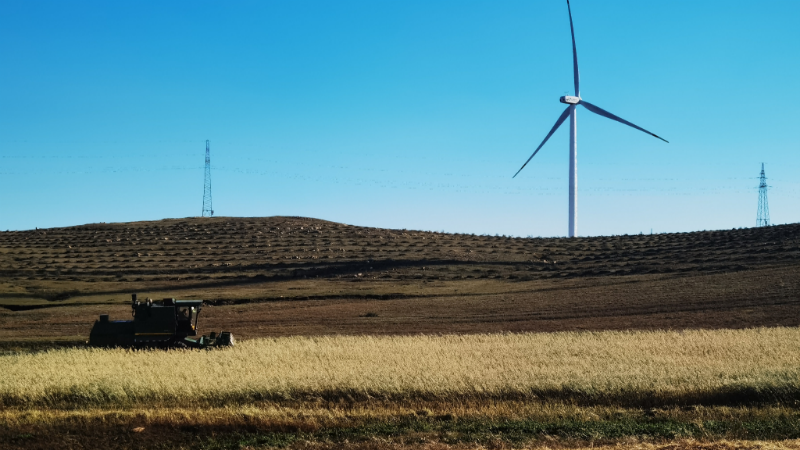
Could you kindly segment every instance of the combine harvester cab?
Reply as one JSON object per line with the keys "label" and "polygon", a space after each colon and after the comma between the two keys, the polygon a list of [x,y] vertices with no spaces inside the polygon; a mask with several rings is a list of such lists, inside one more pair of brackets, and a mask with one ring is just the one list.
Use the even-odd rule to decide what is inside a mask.
{"label": "combine harvester cab", "polygon": [[199,313],[202,306],[202,300],[184,300],[166,299],[154,302],[150,298],[143,302],[138,302],[136,294],[132,294],[132,308],[133,320],[123,321],[110,321],[108,315],[101,315],[90,332],[89,345],[104,347],[180,347],[200,348],[233,346],[235,341],[231,332],[223,332],[218,335],[213,332],[208,336],[192,337],[197,336],[197,325]]}

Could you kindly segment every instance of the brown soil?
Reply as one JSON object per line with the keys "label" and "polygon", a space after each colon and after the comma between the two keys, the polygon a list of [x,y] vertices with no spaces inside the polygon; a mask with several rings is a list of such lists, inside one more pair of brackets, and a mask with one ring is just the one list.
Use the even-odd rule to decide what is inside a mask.
{"label": "brown soil", "polygon": [[107,312],[117,319],[128,318],[130,292],[152,297],[203,298],[209,303],[201,316],[202,329],[229,329],[242,338],[276,335],[344,333],[443,333],[598,329],[703,328],[800,325],[800,224],[706,232],[565,239],[519,238],[364,228],[306,218],[273,217],[269,218],[204,218],[84,226],[0,233],[0,341],[71,341],[84,340],[96,315]]}

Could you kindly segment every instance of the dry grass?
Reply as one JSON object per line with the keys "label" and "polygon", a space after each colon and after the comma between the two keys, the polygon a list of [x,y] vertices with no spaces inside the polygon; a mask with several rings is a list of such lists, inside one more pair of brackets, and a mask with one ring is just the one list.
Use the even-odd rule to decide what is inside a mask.
{"label": "dry grass", "polygon": [[473,450],[496,449],[529,449],[552,450],[560,449],[583,450],[746,450],[793,450],[800,449],[800,440],[768,441],[722,440],[711,440],[681,439],[665,443],[643,442],[637,439],[631,439],[621,442],[597,445],[583,442],[573,443],[533,441],[525,445],[505,445],[501,442],[488,445],[448,445],[440,442],[409,444],[385,443],[356,443],[345,445],[308,444],[296,447],[311,450],[326,450],[334,448],[346,448],[350,450],[406,450],[410,449],[423,450]]}
{"label": "dry grass", "polygon": [[[143,351],[88,349],[70,349],[0,356],[3,376],[0,380],[0,403],[7,406],[78,407],[113,405],[180,405],[211,406],[239,405],[262,401],[323,399],[327,400],[383,398],[392,400],[489,398],[500,399],[545,399],[586,403],[643,406],[686,404],[736,404],[752,402],[779,402],[800,399],[800,328],[669,332],[619,332],[381,337],[300,337],[250,340],[232,349],[217,351]],[[191,382],[185,382],[187,368],[191,368]]]}
{"label": "dry grass", "polygon": [[723,440],[707,442],[690,439],[667,443],[657,443],[637,442],[621,443],[613,445],[609,445],[586,447],[582,448],[595,448],[604,450],[619,449],[642,450],[681,450],[685,449],[698,450],[736,450],[751,449],[755,450],[788,449],[795,449],[800,448],[800,440],[789,440],[777,442],[761,441],[739,441]]}
{"label": "dry grass", "polygon": [[60,427],[67,425],[81,429],[103,426],[162,427],[188,427],[269,431],[297,430],[311,432],[331,427],[354,427],[371,423],[392,421],[397,418],[421,418],[495,421],[504,420],[527,420],[547,422],[555,419],[594,422],[649,418],[662,421],[693,422],[732,420],[740,422],[773,419],[780,416],[800,420],[800,411],[782,406],[753,407],[697,406],[690,408],[673,407],[658,409],[623,408],[616,406],[581,406],[560,402],[536,402],[513,400],[462,400],[457,402],[437,400],[382,401],[376,400],[349,403],[311,401],[283,404],[275,402],[262,402],[256,405],[200,408],[188,407],[141,408],[26,409],[11,408],[0,411],[0,425],[11,428],[38,426]]}
{"label": "dry grass", "polygon": [[[783,407],[723,407],[671,408],[659,410],[628,409],[616,407],[579,407],[575,405],[512,401],[418,402],[387,403],[371,402],[346,405],[338,403],[300,403],[290,406],[267,404],[255,406],[198,409],[194,408],[41,410],[0,410],[0,442],[6,441],[9,448],[214,448],[267,448],[282,447],[310,449],[343,448],[385,450],[413,448],[447,449],[568,448],[700,449],[761,449],[798,448],[798,441],[782,440],[798,433],[798,427],[785,424],[800,420],[798,411]],[[715,425],[726,424],[725,429],[704,429]],[[765,430],[753,433],[754,425]],[[766,438],[774,441],[756,441]]]}
{"label": "dry grass", "polygon": [[296,447],[311,450],[326,450],[334,448],[346,448],[350,450],[406,450],[410,449],[423,450],[478,450],[491,449],[495,450],[504,449],[529,449],[552,450],[560,449],[583,450],[747,450],[793,450],[800,449],[800,440],[770,441],[722,440],[711,441],[690,439],[681,439],[665,443],[643,442],[637,439],[630,439],[622,442],[596,445],[583,442],[573,443],[535,441],[522,445],[505,445],[501,442],[487,445],[449,445],[439,442],[409,444],[387,443],[356,443],[345,445],[308,444]]}

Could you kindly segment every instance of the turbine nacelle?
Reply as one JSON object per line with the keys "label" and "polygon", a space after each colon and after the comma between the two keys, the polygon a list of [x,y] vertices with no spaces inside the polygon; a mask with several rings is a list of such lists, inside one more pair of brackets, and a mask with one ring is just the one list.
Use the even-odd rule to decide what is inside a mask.
{"label": "turbine nacelle", "polygon": [[563,96],[559,98],[561,103],[576,105],[580,103],[581,99],[580,97],[572,96]]}

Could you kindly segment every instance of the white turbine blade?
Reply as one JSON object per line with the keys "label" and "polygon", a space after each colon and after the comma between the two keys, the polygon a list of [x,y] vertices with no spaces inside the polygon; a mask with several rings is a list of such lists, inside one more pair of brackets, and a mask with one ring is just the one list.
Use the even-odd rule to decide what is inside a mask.
{"label": "white turbine blade", "polygon": [[555,124],[546,136],[542,142],[528,159],[518,171],[512,178],[515,178],[520,172],[536,154],[543,146],[566,119],[568,117],[571,110],[574,106],[570,104],[560,116],[557,120]]}
{"label": "white turbine blade", "polygon": [[579,73],[578,66],[577,53],[575,41],[574,30],[570,7],[569,0],[567,0],[568,9],[572,39],[574,78],[575,96],[580,98],[579,81]]}
{"label": "white turbine blade", "polygon": [[642,131],[663,141],[668,143],[670,142],[655,134],[644,129],[638,126],[615,115],[581,99],[579,103],[590,111],[601,116],[614,120],[627,125],[636,129]]}

